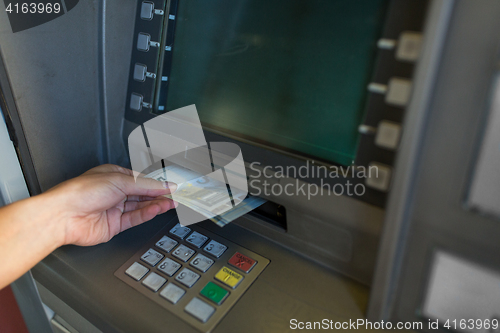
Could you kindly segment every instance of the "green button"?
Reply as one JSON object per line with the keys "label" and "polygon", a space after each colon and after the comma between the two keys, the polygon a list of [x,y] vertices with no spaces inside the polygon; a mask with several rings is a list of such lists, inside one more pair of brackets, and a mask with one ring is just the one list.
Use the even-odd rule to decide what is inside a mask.
{"label": "green button", "polygon": [[216,284],[212,282],[208,282],[206,286],[201,290],[200,294],[207,298],[216,304],[219,305],[223,302],[229,293],[229,292],[224,289]]}

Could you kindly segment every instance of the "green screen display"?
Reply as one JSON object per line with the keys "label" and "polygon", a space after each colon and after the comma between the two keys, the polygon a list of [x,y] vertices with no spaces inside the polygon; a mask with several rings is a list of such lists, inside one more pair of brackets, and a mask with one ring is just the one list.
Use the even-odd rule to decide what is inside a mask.
{"label": "green screen display", "polygon": [[359,138],[357,129],[362,120],[367,85],[372,71],[377,40],[380,36],[387,0],[180,0],[177,14],[172,66],[168,88],[167,111],[195,103],[203,125],[226,133],[297,154],[344,165],[351,164],[355,157]]}

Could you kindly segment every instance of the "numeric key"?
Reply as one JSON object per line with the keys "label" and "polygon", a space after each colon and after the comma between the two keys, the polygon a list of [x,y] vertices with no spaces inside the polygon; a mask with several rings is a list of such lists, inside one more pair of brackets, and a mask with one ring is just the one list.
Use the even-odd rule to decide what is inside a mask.
{"label": "numeric key", "polygon": [[218,258],[227,250],[227,246],[213,240],[212,240],[204,247],[204,251]]}
{"label": "numeric key", "polygon": [[187,287],[189,288],[193,286],[200,277],[200,275],[186,268],[185,268],[176,276],[175,280],[181,283]]}
{"label": "numeric key", "polygon": [[159,270],[169,276],[173,276],[179,269],[182,265],[169,258],[167,258],[156,268]]}
{"label": "numeric key", "polygon": [[186,246],[181,244],[172,252],[172,255],[176,257],[181,260],[181,261],[186,262],[193,256],[196,251],[193,250]]}
{"label": "numeric key", "polygon": [[142,260],[150,265],[154,267],[163,257],[164,256],[160,253],[152,249],[149,249],[148,251],[141,256],[141,260]]}

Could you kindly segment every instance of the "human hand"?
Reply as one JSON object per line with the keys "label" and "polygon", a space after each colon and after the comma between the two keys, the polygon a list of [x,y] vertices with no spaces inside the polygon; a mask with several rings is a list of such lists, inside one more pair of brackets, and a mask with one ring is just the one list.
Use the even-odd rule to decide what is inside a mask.
{"label": "human hand", "polygon": [[58,206],[58,216],[62,227],[64,227],[62,244],[72,244],[86,246],[98,244],[107,241],[120,232],[149,220],[177,206],[176,202],[163,196],[176,190],[176,183],[165,183],[146,178],[137,178],[137,183],[131,170],[114,165],[106,164],[91,169],[80,176],[61,183],[43,194],[48,200],[53,200]]}

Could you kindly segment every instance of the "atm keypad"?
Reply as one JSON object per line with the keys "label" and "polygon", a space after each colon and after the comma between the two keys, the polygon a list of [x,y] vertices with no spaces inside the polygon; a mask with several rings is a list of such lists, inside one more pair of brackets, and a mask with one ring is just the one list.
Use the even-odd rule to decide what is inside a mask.
{"label": "atm keypad", "polygon": [[147,276],[143,281],[142,283],[147,287],[153,291],[155,292],[159,290],[163,285],[166,281],[166,279],[159,275],[153,272]]}
{"label": "atm keypad", "polygon": [[194,297],[190,302],[185,308],[185,311],[189,313],[199,320],[204,323],[205,322],[210,318],[215,311],[215,307],[212,306],[203,301],[198,298]]}
{"label": "atm keypad", "polygon": [[237,252],[231,258],[228,262],[231,265],[239,269],[245,273],[249,273],[253,267],[254,267],[257,262],[251,258],[248,257],[242,254]]}
{"label": "atm keypad", "polygon": [[166,252],[170,252],[178,243],[178,242],[166,236],[164,236],[154,245],[159,248]]}
{"label": "atm keypad", "polygon": [[163,257],[164,256],[160,253],[150,248],[148,251],[141,256],[141,260],[145,261],[147,263],[152,266],[155,266]]}
{"label": "atm keypad", "polygon": [[183,226],[178,223],[175,227],[170,230],[169,233],[176,236],[182,240],[183,239],[190,233],[191,229],[187,227]]}
{"label": "atm keypad", "polygon": [[228,247],[216,241],[212,240],[205,246],[204,251],[218,258],[226,251],[227,248]]}
{"label": "atm keypad", "polygon": [[175,277],[175,281],[176,280],[185,286],[189,288],[193,286],[198,280],[200,277],[200,275],[186,268],[185,268]]}
{"label": "atm keypad", "polygon": [[136,262],[135,261],[125,272],[126,274],[137,281],[139,281],[149,270],[149,269],[140,264]]}
{"label": "atm keypad", "polygon": [[172,252],[172,255],[176,257],[178,259],[184,262],[186,262],[193,256],[196,251],[191,249],[188,247],[184,245],[179,245],[179,247]]}
{"label": "atm keypad", "polygon": [[169,276],[173,276],[182,266],[182,265],[169,258],[167,258],[157,267],[160,271]]}
{"label": "atm keypad", "polygon": [[208,237],[201,234],[195,231],[185,240],[192,245],[197,248],[200,248],[208,239]]}
{"label": "atm keypad", "polygon": [[168,225],[141,250],[114,273],[120,279],[201,331],[206,332],[212,330],[223,317],[251,285],[268,264],[269,260],[234,243],[208,231],[197,225],[185,227],[178,224]]}
{"label": "atm keypad", "polygon": [[216,279],[227,286],[233,289],[237,287],[239,284],[244,278],[244,276],[232,270],[225,266],[215,275]]}
{"label": "atm keypad", "polygon": [[191,266],[204,273],[213,265],[214,262],[215,261],[201,254],[197,254],[190,263]]}
{"label": "atm keypad", "polygon": [[186,292],[181,288],[172,283],[169,283],[162,291],[159,296],[161,296],[168,300],[172,303],[175,304],[183,297]]}

